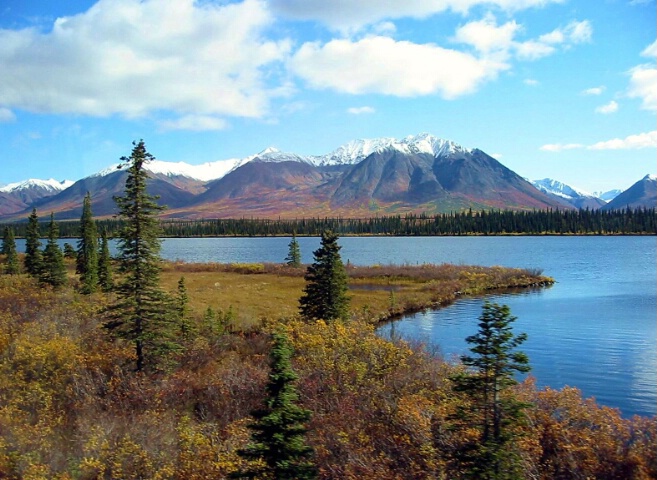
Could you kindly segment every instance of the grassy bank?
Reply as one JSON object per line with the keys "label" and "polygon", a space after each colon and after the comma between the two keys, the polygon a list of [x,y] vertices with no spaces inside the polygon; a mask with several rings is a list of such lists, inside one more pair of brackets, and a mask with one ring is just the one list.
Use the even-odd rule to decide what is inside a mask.
{"label": "grassy bank", "polygon": [[[376,323],[405,314],[450,303],[460,296],[519,288],[533,288],[549,286],[555,281],[551,278],[542,276],[540,271],[499,267],[487,267],[441,264],[414,265],[380,265],[363,267],[347,265],[351,302],[352,315],[369,323]],[[162,278],[164,287],[170,291],[175,291],[176,285],[182,275],[185,279],[192,308],[197,315],[202,314],[208,307],[225,310],[231,306],[236,316],[236,330],[256,329],[262,319],[289,318],[298,313],[298,300],[305,284],[304,278],[305,268],[293,268],[280,264],[224,264],[208,263],[204,264],[166,263]]]}

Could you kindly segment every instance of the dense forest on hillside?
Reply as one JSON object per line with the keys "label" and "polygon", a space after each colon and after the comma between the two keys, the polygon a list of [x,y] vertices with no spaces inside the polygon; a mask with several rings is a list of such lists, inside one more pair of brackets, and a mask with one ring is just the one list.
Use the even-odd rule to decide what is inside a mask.
{"label": "dense forest on hillside", "polygon": [[[362,219],[336,218],[308,218],[293,220],[252,219],[174,220],[161,220],[163,236],[174,237],[230,236],[247,236],[308,235],[317,236],[327,229],[342,235],[390,235],[394,236],[445,235],[596,235],[657,234],[657,214],[655,208],[628,209],[608,211],[587,209],[575,210],[495,211],[470,211],[433,215],[413,214],[375,217]],[[61,237],[78,237],[79,231],[78,222],[60,222],[60,233]],[[111,237],[119,228],[119,220],[106,219],[97,221],[99,231],[106,230]],[[12,225],[17,236],[24,237],[26,224],[18,223]],[[46,225],[42,224],[42,235],[46,234]]]}

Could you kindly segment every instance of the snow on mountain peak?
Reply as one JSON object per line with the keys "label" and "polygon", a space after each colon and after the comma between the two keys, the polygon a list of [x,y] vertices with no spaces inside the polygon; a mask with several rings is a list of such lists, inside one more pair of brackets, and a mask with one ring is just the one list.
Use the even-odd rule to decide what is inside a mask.
{"label": "snow on mountain peak", "polygon": [[536,188],[544,192],[550,193],[570,200],[583,197],[596,197],[590,193],[572,187],[556,180],[548,178],[540,180],[535,180],[531,182]]}
{"label": "snow on mountain peak", "polygon": [[20,182],[12,183],[0,188],[1,192],[9,193],[23,190],[39,188],[51,192],[59,192],[70,186],[75,182],[68,180],[59,181],[51,178],[47,180],[34,179],[30,179]]}
{"label": "snow on mountain peak", "polygon": [[440,139],[428,133],[423,133],[416,135],[410,135],[400,140],[392,137],[384,137],[373,139],[362,139],[352,140],[326,155],[315,156],[311,157],[311,163],[318,165],[346,165],[358,163],[373,153],[393,149],[406,153],[424,153],[436,156],[467,150],[453,142]]}
{"label": "snow on mountain peak", "polygon": [[648,174],[642,179],[644,180],[657,181],[657,175],[653,174]]}

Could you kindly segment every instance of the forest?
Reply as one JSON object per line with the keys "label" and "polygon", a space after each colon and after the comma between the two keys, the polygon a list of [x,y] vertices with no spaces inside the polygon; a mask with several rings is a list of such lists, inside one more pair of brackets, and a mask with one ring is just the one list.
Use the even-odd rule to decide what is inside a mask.
{"label": "forest", "polygon": [[486,303],[473,333],[466,338],[471,353],[451,360],[423,345],[376,335],[376,325],[401,315],[458,301],[458,297],[512,289],[547,288],[555,281],[536,270],[458,265],[398,265],[359,267],[342,263],[338,233],[325,229],[311,265],[301,264],[299,246],[293,234],[287,257],[279,263],[194,264],[164,261],[159,257],[162,224],[157,218],[162,209],[145,190],[147,175],[142,167],[151,157],[139,141],[128,158],[121,158],[129,172],[124,196],[117,199],[117,257],[109,258],[107,231],[93,219],[90,195],[85,196],[76,248],[59,249],[60,228],[51,213],[44,241],[36,209],[25,227],[26,251],[17,253],[13,227],[5,226],[0,261],[0,478],[19,479],[398,479],[657,479],[657,418],[623,417],[618,409],[600,406],[574,388],[538,389],[531,375],[531,359],[521,352],[525,334],[513,331],[514,318],[507,306]]}
{"label": "forest", "polygon": [[[575,210],[546,210],[526,211],[498,210],[466,211],[435,215],[417,214],[382,216],[361,219],[345,218],[306,218],[293,220],[275,219],[253,219],[249,218],[231,219],[185,220],[161,219],[161,231],[163,236],[172,237],[237,236],[288,236],[294,234],[308,236],[318,236],[327,229],[342,235],[389,235],[393,236],[484,235],[608,235],[657,234],[657,214],[654,208],[626,209],[609,211],[585,209]],[[60,222],[60,236],[70,238],[79,236],[78,222]],[[97,219],[99,227],[112,236],[119,230],[120,219]],[[26,222],[10,224],[18,237],[25,237]],[[45,235],[47,224],[41,224],[41,233]]]}

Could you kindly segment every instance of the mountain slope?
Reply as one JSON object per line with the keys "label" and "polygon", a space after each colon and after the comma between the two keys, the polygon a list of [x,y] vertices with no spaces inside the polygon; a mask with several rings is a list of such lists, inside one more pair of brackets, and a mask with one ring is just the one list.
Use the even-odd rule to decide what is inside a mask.
{"label": "mountain slope", "polygon": [[653,208],[657,207],[657,175],[648,174],[629,188],[620,194],[602,208],[606,210],[644,207],[649,208]]}
{"label": "mountain slope", "polygon": [[563,201],[569,205],[576,208],[584,208],[597,209],[605,205],[606,201],[586,192],[574,188],[556,180],[546,178],[541,180],[535,180],[531,182],[536,188],[551,196]]}

